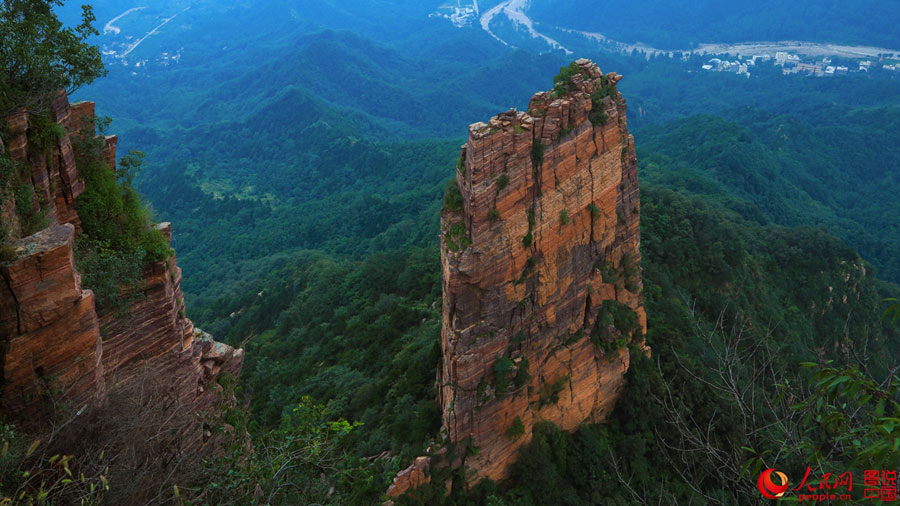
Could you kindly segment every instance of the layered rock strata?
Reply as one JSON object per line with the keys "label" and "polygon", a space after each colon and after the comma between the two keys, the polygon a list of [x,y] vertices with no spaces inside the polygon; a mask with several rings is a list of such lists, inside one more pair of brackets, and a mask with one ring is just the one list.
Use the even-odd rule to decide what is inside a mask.
{"label": "layered rock strata", "polygon": [[[197,414],[185,428],[182,451],[199,449],[207,438],[199,420],[220,400],[218,380],[224,372],[237,376],[243,363],[243,351],[214,341],[209,335],[199,331],[185,315],[184,298],[180,290],[181,274],[174,253],[167,260],[147,265],[137,294],[124,287],[119,296],[131,300],[128,311],[98,314],[91,290],[83,289],[74,259],[74,242],[79,232],[77,201],[85,186],[77,171],[71,139],[78,135],[94,135],[94,103],[86,102],[70,106],[65,93],[59,93],[51,105],[51,118],[68,131],[48,154],[37,156],[28,141],[29,117],[27,111],[17,111],[6,120],[10,134],[6,147],[10,158],[29,173],[35,196],[35,209],[44,212],[51,223],[43,230],[12,242],[13,258],[0,263],[0,407],[7,418],[24,425],[38,424],[47,412],[47,400],[62,401],[76,409],[92,401],[101,401],[109,388],[138,380],[147,373],[179,401],[172,406]],[[111,170],[115,170],[117,137],[107,136],[103,153]],[[16,229],[16,215],[5,204],[1,209],[3,222],[11,231]],[[165,223],[156,226],[171,240],[171,224]]]}
{"label": "layered rock strata", "polygon": [[57,392],[64,392],[71,403],[79,405],[103,393],[102,353],[98,321],[92,292],[81,288],[80,277],[75,269],[73,255],[74,227],[70,224],[51,226],[17,243],[20,252],[13,261],[0,265],[0,335],[2,339],[2,393],[0,397],[0,407],[8,417],[24,419],[42,414],[43,400]]}
{"label": "layered rock strata", "polygon": [[[456,171],[457,198],[450,192],[441,215],[443,286],[442,362],[439,371],[439,399],[443,412],[443,427],[462,460],[453,464],[470,469],[473,483],[485,478],[503,480],[520,449],[530,441],[533,426],[546,420],[570,432],[586,422],[602,422],[613,408],[622,388],[630,357],[627,343],[634,338],[641,342],[646,323],[641,294],[638,179],[633,137],[627,131],[625,101],[615,87],[621,77],[614,73],[604,74],[589,60],[577,60],[577,70],[552,91],[534,94],[527,112],[509,111],[471,126]],[[403,473],[388,494],[395,495],[409,488]]]}

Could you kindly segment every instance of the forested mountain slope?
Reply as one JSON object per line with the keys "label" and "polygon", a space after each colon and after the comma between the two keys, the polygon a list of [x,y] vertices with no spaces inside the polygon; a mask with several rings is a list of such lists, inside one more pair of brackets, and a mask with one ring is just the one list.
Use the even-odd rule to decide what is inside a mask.
{"label": "forested mountain slope", "polygon": [[753,208],[744,210],[748,218],[759,212],[778,224],[822,227],[856,248],[862,255],[878,265],[883,279],[900,280],[898,250],[898,224],[894,218],[900,210],[900,204],[895,197],[900,188],[897,173],[900,162],[900,109],[893,106],[836,112],[826,121],[813,121],[800,115],[772,115],[760,110],[742,110],[740,123],[712,116],[698,116],[643,130],[641,149],[645,180],[664,184],[669,187],[726,200],[735,197],[754,203]]}
{"label": "forested mountain slope", "polygon": [[[128,13],[129,5],[103,0],[98,6],[110,75],[79,93],[97,98],[123,140],[120,150],[145,149],[147,168],[131,183],[139,156],[115,172],[126,185],[108,184],[109,198],[129,198],[143,232],[150,220],[136,195],[137,188],[152,201],[157,217],[172,222],[188,310],[198,325],[246,351],[241,382],[226,374],[210,387],[236,396],[204,430],[228,435],[229,446],[185,477],[184,493],[218,505],[262,502],[289,504],[327,500],[339,505],[378,503],[395,473],[442,439],[435,381],[441,350],[440,209],[456,197],[446,192],[468,124],[513,107],[524,109],[532,90],[551,87],[550,77],[575,57],[586,56],[625,77],[620,86],[636,142],[642,193],[639,215],[649,358],[636,348],[626,387],[608,425],[587,425],[572,436],[540,424],[508,481],[465,488],[466,476],[435,467],[430,485],[398,503],[475,505],[759,503],[754,481],[759,469],[775,466],[798,478],[806,468],[860,470],[896,464],[897,448],[882,435],[900,414],[897,386],[887,379],[898,351],[898,331],[882,318],[885,297],[897,297],[898,193],[900,79],[876,72],[829,79],[784,75],[781,68],[761,61],[750,77],[699,71],[706,58],[608,53],[586,44],[573,56],[511,47],[493,38],[476,20],[460,29],[432,14],[434,6],[405,0],[370,2],[162,2]],[[741,2],[725,14],[706,2],[708,16],[747,15],[765,29],[728,31],[730,37],[773,37],[802,25],[801,37],[854,43],[895,44],[893,13],[859,19],[844,6],[825,2],[769,5],[760,12]],[[626,41],[637,37],[636,25],[660,45],[690,44],[724,32],[721,23],[682,24],[663,34],[661,24],[690,14],[652,3],[620,7],[621,21],[592,5],[565,1],[576,27],[610,31]],[[297,466],[279,467],[298,444],[323,450]],[[544,27],[555,22],[548,2],[534,1],[529,12]],[[119,270],[94,270],[113,292],[126,280]],[[836,15],[855,20],[847,30],[834,30]],[[33,211],[35,199],[22,197],[15,207]],[[170,309],[184,319],[182,299]],[[656,16],[638,24],[647,8]],[[128,254],[148,254],[131,244]]]}

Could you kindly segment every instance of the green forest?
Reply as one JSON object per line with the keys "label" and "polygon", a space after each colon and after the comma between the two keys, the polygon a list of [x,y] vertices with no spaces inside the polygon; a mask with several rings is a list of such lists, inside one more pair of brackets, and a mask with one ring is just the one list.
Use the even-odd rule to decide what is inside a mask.
{"label": "green forest", "polygon": [[[800,423],[777,432],[736,430],[754,423],[760,428],[794,411],[791,405],[757,405],[753,420],[741,420],[741,406],[706,384],[718,381],[715,364],[728,352],[738,353],[742,388],[806,399],[816,371],[798,366],[806,362],[859,368],[880,379],[890,370],[898,333],[881,322],[882,299],[896,295],[895,277],[896,227],[890,189],[897,184],[890,167],[897,167],[894,105],[866,94],[857,105],[838,101],[849,94],[845,86],[827,86],[811,80],[779,83],[792,90],[791,99],[722,75],[705,82],[687,76],[700,105],[666,106],[671,120],[636,128],[642,190],[642,253],[652,359],[635,360],[626,393],[608,426],[587,426],[572,437],[546,426],[523,457],[512,480],[443,499],[439,489],[412,501],[425,504],[641,504],[645,501],[748,503],[758,500],[751,470],[771,463],[770,454],[783,452],[779,465],[800,476],[811,461],[821,467],[858,465],[850,448],[820,457],[826,434]],[[413,145],[434,157],[418,157],[412,166],[396,164],[367,199],[353,190],[290,208],[309,209],[288,239],[273,230],[269,240],[251,240],[252,244],[293,248],[290,254],[243,256],[242,280],[214,297],[195,297],[192,315],[215,335],[246,346],[248,361],[242,379],[254,430],[276,426],[296,403],[316,398],[332,418],[361,422],[346,452],[362,459],[388,450],[393,458],[369,468],[383,485],[436,435],[440,424],[432,383],[439,357],[440,279],[436,231],[442,179],[452,174],[456,142],[418,141]],[[713,462],[675,452],[671,448],[695,441],[674,424],[691,412],[694,424],[721,427],[706,443],[722,452],[732,474]],[[195,196],[217,207],[233,206],[228,223],[267,207],[257,200],[232,197],[213,199],[197,188]],[[650,96],[654,68],[634,77],[635,101]],[[411,186],[435,173],[434,182],[381,199],[385,185]],[[859,81],[859,86],[887,93],[896,83]],[[671,88],[651,95],[663,107]],[[323,224],[320,232],[306,235],[309,222]],[[846,305],[830,289],[849,290]],[[677,118],[693,109],[716,113]],[[258,220],[252,238],[266,237]],[[205,220],[210,220],[209,206],[197,206]],[[738,102],[711,91],[733,92]],[[689,478],[680,471],[687,465],[696,470]],[[290,213],[273,203],[269,212]],[[765,367],[766,376],[756,377],[755,367]],[[320,184],[341,176],[330,172]],[[775,105],[765,105],[767,92]]]}
{"label": "green forest", "polygon": [[[84,229],[75,260],[101,305],[113,307],[118,286],[135,282],[144,263],[178,255],[189,318],[219,340],[245,349],[245,365],[239,378],[224,378],[219,386],[238,399],[207,421],[210,432],[226,436],[223,450],[175,476],[162,476],[168,504],[378,504],[395,474],[433,443],[455,451],[441,436],[435,377],[440,358],[441,279],[439,217],[446,182],[453,176],[467,125],[515,105],[524,110],[531,93],[552,87],[553,76],[573,58],[495,47],[481,48],[474,66],[464,58],[476,43],[456,36],[407,52],[347,31],[306,27],[302,36],[279,34],[266,45],[197,60],[148,78],[138,90],[120,68],[104,74],[97,49],[88,43],[93,15],[87,10],[82,29],[49,41],[30,72],[14,82],[4,59],[2,112],[42,103],[52,90],[95,83],[74,95],[95,100],[126,148],[115,173],[104,169],[96,139],[83,139],[77,162],[87,188],[78,203]],[[435,469],[430,485],[398,500],[399,504],[491,505],[674,504],[763,504],[755,483],[760,470],[776,466],[794,478],[808,470],[893,468],[900,457],[894,426],[900,414],[900,380],[896,375],[900,330],[884,313],[900,294],[900,176],[900,80],[865,76],[829,80],[781,75],[780,69],[760,64],[753,78],[690,71],[700,60],[599,53],[584,55],[626,76],[619,88],[628,103],[628,121],[636,142],[641,184],[641,253],[650,356],[635,348],[625,391],[606,425],[585,425],[572,435],[543,423],[519,458],[509,480],[466,488],[464,470]],[[53,481],[57,502],[19,470],[31,455],[28,436],[1,419],[0,491],[5,498],[21,491],[23,504],[60,504],[80,494],[99,504],[125,504],[130,493],[127,472]],[[0,34],[19,34],[16,44],[37,45],[44,31],[21,28],[24,18],[53,31],[62,29],[49,9],[31,18],[9,7],[57,2],[1,3]],[[13,195],[24,179],[5,156],[0,158],[0,192]],[[161,219],[173,222],[173,253],[150,226]],[[68,58],[81,73],[62,74],[48,62]],[[0,244],[39,227],[0,233]],[[35,468],[42,478],[70,463]],[[848,30],[839,40],[858,41],[862,33]],[[290,48],[264,59],[262,55],[289,42]]]}
{"label": "green forest", "polygon": [[[685,436],[672,427],[672,418],[690,412],[698,425],[723,427],[708,443],[727,452],[735,474],[729,475],[709,462],[692,460],[692,479],[703,483],[702,491],[743,503],[755,500],[751,476],[739,472],[748,460],[779,450],[792,437],[799,437],[790,448],[792,473],[801,473],[812,452],[805,444],[823,444],[797,426],[784,434],[759,430],[749,435],[741,430],[740,409],[726,392],[710,391],[705,382],[718,382],[717,367],[729,365],[741,371],[741,387],[777,394],[779,388],[797,388],[799,397],[812,373],[798,369],[799,362],[821,362],[826,356],[844,365],[856,364],[875,375],[885,375],[896,348],[897,332],[881,322],[881,300],[897,291],[895,286],[862,274],[869,265],[834,237],[811,227],[789,228],[748,220],[732,210],[649,183],[642,191],[642,245],[646,304],[650,320],[647,342],[654,351],[653,359],[637,359],[629,373],[629,385],[608,426],[588,426],[572,437],[548,426],[517,465],[517,473],[510,483],[480,486],[473,496],[452,497],[447,504],[640,504],[618,480],[615,467],[646,501],[660,499],[677,503],[708,500],[686,484],[680,472],[682,455],[673,455],[660,438],[673,444]],[[257,427],[274,424],[306,396],[327,400],[326,412],[335,417],[362,422],[351,452],[363,457],[388,449],[403,464],[420,452],[422,439],[435,436],[440,422],[432,385],[439,355],[439,300],[438,253],[435,247],[373,254],[360,262],[337,262],[314,254],[272,270],[271,279],[246,286],[243,299],[225,297],[217,299],[218,333],[231,339],[254,336],[245,344],[249,358],[243,379]],[[764,405],[754,406],[759,428],[791,410],[783,403],[776,412]],[[736,364],[718,364],[729,351],[739,354]],[[418,497],[425,504],[433,504],[441,494]],[[766,367],[764,377],[754,377],[755,367]],[[629,455],[617,463],[609,455]],[[834,300],[848,293],[848,303]],[[847,454],[834,459],[843,466]]]}

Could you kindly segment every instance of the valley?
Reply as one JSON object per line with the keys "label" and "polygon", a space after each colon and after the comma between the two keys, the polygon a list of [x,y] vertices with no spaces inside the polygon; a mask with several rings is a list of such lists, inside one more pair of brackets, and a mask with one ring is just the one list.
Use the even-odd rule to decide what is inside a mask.
{"label": "valley", "polygon": [[[846,45],[823,42],[795,41],[718,43],[707,41],[700,42],[694,47],[667,48],[663,49],[639,42],[629,43],[615,40],[601,33],[577,30],[558,25],[550,26],[551,31],[577,35],[598,43],[604,49],[628,53],[635,51],[649,55],[671,55],[675,53],[685,54],[726,55],[747,55],[783,52],[791,52],[813,57],[822,56],[833,56],[856,59],[878,58],[883,55],[900,55],[900,49],[895,49],[858,45]],[[534,21],[527,13],[532,3],[525,0],[506,0],[492,7],[483,13],[478,20],[482,30],[504,45],[511,45],[492,31],[491,24],[498,15],[505,17],[512,23],[515,31],[522,31],[528,38],[541,40],[545,43],[547,51],[561,51],[566,54],[572,54],[571,50],[549,36],[536,30]],[[472,14],[478,15],[477,4]],[[460,29],[468,25],[459,23]]]}
{"label": "valley", "polygon": [[[884,314],[900,291],[900,71],[891,74],[898,48],[893,12],[859,17],[870,0],[855,8],[816,0],[804,6],[736,0],[726,11],[713,0],[621,3],[601,8],[583,0],[434,2],[162,1],[153,5],[96,0],[99,34],[88,37],[109,74],[77,89],[69,98],[74,110],[97,112],[97,160],[69,162],[78,135],[73,122],[26,111],[0,131],[0,254],[0,271],[18,290],[0,304],[19,313],[19,299],[36,304],[34,323],[57,325],[63,310],[38,308],[28,276],[36,230],[73,229],[53,252],[84,304],[92,296],[97,330],[77,352],[50,353],[54,375],[71,355],[94,357],[129,372],[145,348],[174,372],[178,395],[203,405],[201,441],[222,446],[201,462],[182,452],[183,472],[139,475],[153,483],[153,503],[516,506],[604,504],[765,504],[755,482],[762,469],[778,468],[795,482],[809,466],[829,470],[889,469],[900,455],[885,430],[900,413],[900,398],[890,378],[900,349],[900,331]],[[9,346],[3,354],[23,374],[43,379],[46,369],[23,365],[20,331],[4,308]],[[25,456],[30,439],[3,418],[15,466],[33,465]],[[112,474],[110,498],[129,497],[129,474]],[[93,368],[92,384],[119,386],[102,368]],[[825,78],[827,66],[858,69]],[[79,20],[75,4],[66,4],[63,18]],[[110,433],[118,418],[96,415]],[[97,463],[82,447],[68,452]]]}
{"label": "valley", "polygon": [[516,29],[524,29],[528,36],[535,39],[543,40],[551,50],[559,50],[568,55],[573,53],[570,50],[564,47],[558,42],[543,34],[535,30],[533,22],[528,16],[525,10],[529,0],[506,0],[485,12],[479,19],[479,23],[483,30],[495,39],[505,45],[509,45],[509,43],[499,37],[491,31],[490,25],[494,17],[501,13],[513,22]]}

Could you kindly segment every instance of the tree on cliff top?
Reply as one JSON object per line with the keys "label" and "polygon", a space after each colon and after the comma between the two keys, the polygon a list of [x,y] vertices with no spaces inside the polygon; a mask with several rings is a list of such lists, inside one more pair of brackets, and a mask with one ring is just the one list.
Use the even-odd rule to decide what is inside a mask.
{"label": "tree on cliff top", "polygon": [[53,11],[54,6],[61,6],[64,0],[0,0],[0,107],[0,116],[14,108],[24,106],[33,112],[44,112],[49,104],[48,99],[55,90],[64,89],[71,92],[105,74],[99,48],[86,42],[89,36],[99,34],[93,26],[95,19],[91,6],[83,5],[82,23],[73,29],[64,27]]}

